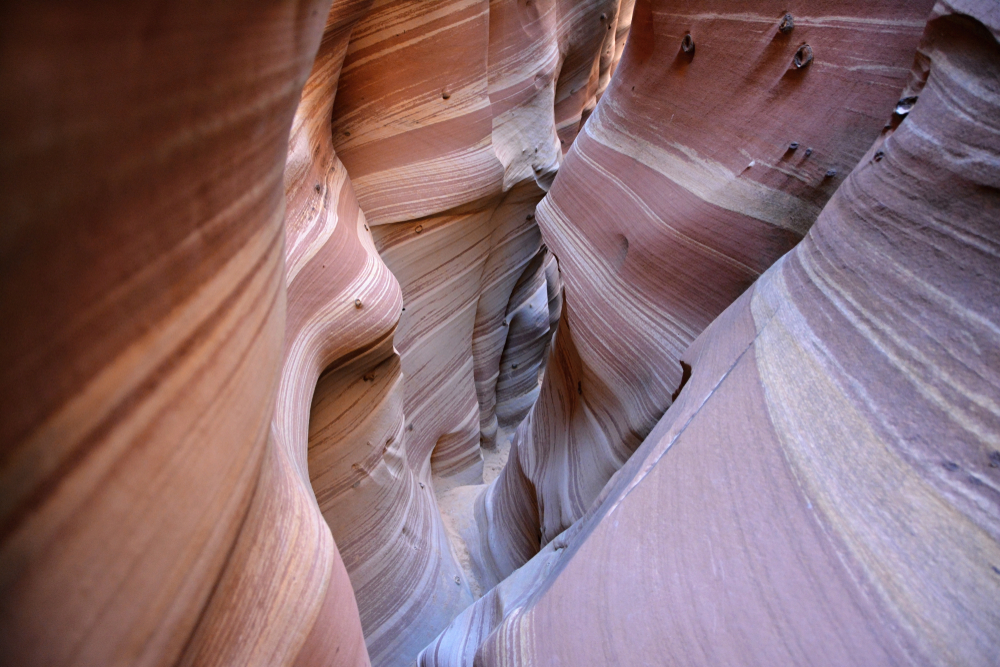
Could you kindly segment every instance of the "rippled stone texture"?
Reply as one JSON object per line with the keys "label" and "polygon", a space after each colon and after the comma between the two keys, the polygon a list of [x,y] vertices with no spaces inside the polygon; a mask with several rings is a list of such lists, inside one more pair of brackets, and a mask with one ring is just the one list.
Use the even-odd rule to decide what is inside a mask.
{"label": "rippled stone texture", "polygon": [[[477,529],[466,531],[480,579],[494,585],[582,515],[607,481],[637,447],[669,405],[682,376],[680,356],[699,333],[808,230],[822,206],[877,137],[903,89],[931,2],[886,2],[875,5],[852,2],[796,3],[759,2],[750,13],[743,4],[719,0],[694,6],[680,1],[637,2],[628,44],[613,81],[568,154],[555,184],[536,212],[546,245],[558,258],[565,289],[565,305],[552,360],[536,408],[518,432],[509,465],[477,503]],[[802,43],[811,45],[814,61],[797,69],[792,59]],[[791,34],[778,29],[787,10],[797,17]],[[686,34],[694,41],[690,54],[681,47]]]}
{"label": "rippled stone texture", "polygon": [[[370,3],[338,3],[328,16],[325,32],[292,125],[285,171],[285,280],[287,296],[284,354],[268,449],[254,499],[226,571],[189,647],[186,664],[315,664],[368,665],[356,603],[338,546],[349,551],[354,544],[346,540],[335,543],[316,497],[329,489],[314,479],[326,469],[314,463],[308,435],[310,400],[321,372],[376,348],[362,359],[373,366],[392,352],[378,342],[390,339],[400,298],[397,284],[374,250],[346,173],[331,149],[330,116],[337,76],[351,28]],[[256,642],[234,641],[234,637],[256,637]]]}
{"label": "rippled stone texture", "polygon": [[[692,370],[676,401],[585,516],[491,594],[466,611],[422,656],[422,664],[459,665],[566,664],[939,664],[992,665],[1000,642],[998,489],[1000,364],[1000,187],[1000,17],[982,2],[938,3],[928,24],[905,97],[920,96],[905,120],[897,117],[836,192],[802,242],[769,269],[699,337],[681,357]],[[504,599],[501,623],[495,600]]]}
{"label": "rippled stone texture", "polygon": [[[560,288],[553,258],[542,247],[533,211],[561,158],[554,118],[579,119],[597,90],[575,88],[557,104],[555,91],[606,73],[612,0],[542,4],[523,13],[516,2],[357,2],[334,2],[321,37],[327,5],[258,2],[241,8],[138,5],[81,9],[57,3],[5,6],[3,68],[11,95],[4,103],[5,333],[4,502],[6,506],[4,644],[18,663],[326,664],[368,662],[360,631],[376,664],[406,663],[473,598],[439,516],[430,472],[477,481],[481,432],[494,444],[498,425],[512,429],[532,403],[558,311]],[[538,51],[510,49],[526,26]],[[280,176],[285,165],[285,239],[282,253]],[[67,218],[84,221],[61,235]]]}
{"label": "rippled stone texture", "polygon": [[[283,573],[316,569],[307,579],[273,580],[253,601],[255,618],[267,629],[250,638],[225,635],[203,615],[252,505],[259,505],[275,447],[269,436],[285,323],[282,174],[293,115],[320,39],[329,2],[171,2],[86,3],[5,2],[0,23],[0,184],[0,296],[2,425],[0,429],[0,662],[6,665],[176,665],[198,647],[190,642],[197,625],[214,640],[199,664],[212,664],[228,652],[245,664],[289,664],[302,644],[323,593],[316,584],[329,577],[331,550],[321,553],[304,537],[304,548],[278,551],[268,539],[256,545],[264,559],[292,561]],[[344,647],[361,646],[357,623],[347,603],[337,639]],[[273,595],[295,598],[295,614],[282,613]],[[230,612],[250,612],[231,599]]]}
{"label": "rippled stone texture", "polygon": [[[970,0],[927,2],[637,2],[607,0],[338,0],[334,2],[76,3],[43,0],[0,8],[0,331],[0,665],[270,665],[749,664],[992,664],[1000,644],[1000,439],[1000,235],[999,16],[995,4]],[[503,445],[525,416],[503,475],[483,492],[481,450],[492,472],[504,461]]]}
{"label": "rippled stone texture", "polygon": [[334,114],[334,143],[351,177],[383,258],[400,281],[405,305],[396,339],[402,359],[411,468],[425,475],[429,452],[435,474],[476,482],[481,467],[480,440],[488,447],[497,446],[496,385],[501,372],[516,370],[528,395],[505,389],[515,414],[537,391],[537,376],[547,342],[540,333],[519,360],[506,352],[518,369],[499,367],[510,333],[503,323],[513,288],[532,259],[540,256],[540,238],[533,212],[562,159],[557,128],[578,125],[585,106],[594,104],[599,76],[611,66],[600,57],[605,44],[613,44],[617,2],[611,0],[527,3],[477,0],[403,1],[377,2],[354,31],[340,80]]}

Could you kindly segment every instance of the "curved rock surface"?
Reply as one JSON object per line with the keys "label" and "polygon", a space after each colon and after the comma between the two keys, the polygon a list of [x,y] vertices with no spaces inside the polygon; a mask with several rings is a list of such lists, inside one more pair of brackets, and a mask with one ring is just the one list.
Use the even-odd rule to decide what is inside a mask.
{"label": "curved rock surface", "polygon": [[1000,649],[1000,232],[1000,12],[988,1],[823,2],[628,0],[383,0],[81,3],[47,0],[0,7],[0,524],[0,665],[293,665],[762,664],[991,664]]}
{"label": "curved rock surface", "polygon": [[[600,59],[605,43],[613,44],[617,1],[534,2],[449,0],[435,1],[378,1],[355,30],[340,79],[334,114],[334,143],[352,179],[381,253],[402,286],[405,307],[395,341],[402,358],[411,468],[423,474],[431,452],[434,472],[472,482],[478,478],[481,438],[487,447],[496,446],[496,384],[507,337],[503,321],[515,282],[541,247],[533,212],[560,163],[562,153],[556,131],[594,102],[599,74],[611,66]],[[524,376],[537,367],[544,346],[533,346],[518,366]],[[510,400],[523,403],[527,397],[514,393]]]}
{"label": "curved rock surface", "polygon": [[585,517],[460,617],[420,658],[425,665],[583,664],[992,664],[1000,645],[998,472],[1000,304],[1000,138],[998,17],[982,4],[939,2],[925,32],[906,97],[920,97],[904,121],[898,116],[833,196],[803,241],[768,270],[693,343],[681,358],[693,370],[675,402]]}
{"label": "curved rock surface", "polygon": [[[565,305],[550,369],[533,412],[516,435],[516,456],[477,504],[477,528],[466,532],[481,581],[494,585],[583,515],[605,483],[633,452],[667,408],[683,374],[679,358],[695,337],[765,270],[803,236],[827,200],[878,135],[902,91],[931,2],[886,2],[876,7],[850,2],[790,5],[762,2],[749,14],[742,3],[719,1],[690,8],[683,1],[637,2],[627,48],[613,82],[569,153],[556,182],[536,213],[546,244],[558,259],[565,288]],[[814,60],[798,69],[793,62],[803,43],[809,46]],[[790,33],[779,29],[786,10],[794,17]],[[683,51],[686,37],[692,40],[691,53]]]}
{"label": "curved rock surface", "polygon": [[[264,460],[269,460],[268,436],[281,356],[285,310],[282,239],[282,173],[293,114],[317,47],[329,2],[87,3],[5,2],[0,23],[0,167],[2,372],[0,591],[0,663],[12,665],[172,665],[181,660],[248,513]],[[295,619],[279,622],[281,645],[300,643]],[[272,650],[266,637],[247,652]],[[339,640],[349,646],[355,638],[346,631]]]}
{"label": "curved rock surface", "polygon": [[[553,93],[564,61],[602,72],[600,50],[608,40],[598,2],[553,4],[522,16],[514,2],[367,2],[335,2],[320,41],[326,4],[261,3],[239,10],[215,6],[193,12],[181,2],[164,11],[139,3],[128,12],[19,4],[5,8],[4,76],[13,95],[4,106],[5,315],[9,335],[4,432],[5,577],[4,646],[17,664],[127,663],[286,664],[367,663],[361,631],[377,664],[405,663],[472,599],[431,493],[430,460],[444,474],[478,470],[480,423],[472,350],[475,337],[491,424],[499,376],[503,423],[512,428],[531,404],[550,335],[549,301],[558,305],[558,279],[544,252],[532,212],[558,162]],[[532,90],[506,98],[504,112],[532,106],[549,113],[509,121],[522,132],[549,138],[545,170],[519,155],[503,162],[494,145],[490,76],[502,83],[528,82]],[[490,65],[490,49],[502,54],[513,32],[500,16],[506,11],[539,30],[541,50]],[[354,194],[355,186],[372,223],[399,222],[428,232],[416,243],[400,243],[397,224],[379,236],[379,246],[403,282],[403,290],[382,261]],[[69,48],[79,62],[67,91],[49,87]],[[73,235],[44,243],[71,210],[84,221]],[[285,166],[285,257],[281,250],[279,177]],[[575,93],[560,109],[577,117],[593,95]],[[404,295],[413,302],[397,338],[403,363],[392,346]],[[93,560],[94,546],[109,541],[124,551]],[[511,152],[525,141],[519,133],[497,138]],[[130,594],[153,606],[147,610],[129,603]],[[521,372],[500,374],[501,359]]]}
{"label": "curved rock surface", "polygon": [[[317,389],[311,423],[310,473],[355,589],[370,658],[378,665],[407,664],[453,617],[472,602],[467,575],[455,559],[431,489],[482,481],[481,443],[495,448],[498,425],[513,431],[534,400],[553,325],[549,307],[558,308],[560,293],[554,262],[543,251],[533,211],[559,160],[552,92],[566,56],[597,63],[607,36],[597,3],[569,3],[572,13],[554,4],[527,24],[547,22],[541,35],[557,57],[553,60],[519,54],[513,64],[495,56],[515,34],[501,19],[517,3],[396,1],[374,3],[351,33],[332,111],[332,140],[355,188],[377,249],[401,286],[403,301],[394,341],[400,356],[398,366],[373,351],[366,358],[384,363],[376,369],[354,359],[349,370],[330,369]],[[495,117],[507,112],[516,119],[519,135],[497,134]],[[529,88],[516,94],[499,87],[503,105],[493,105],[495,81],[524,86],[518,77],[526,77]],[[570,33],[584,20],[599,26],[580,35]],[[539,146],[550,152],[544,169],[537,169]],[[522,149],[505,168],[503,149]],[[517,114],[520,108],[546,109],[548,114]],[[533,136],[547,137],[549,149],[538,142],[525,143]],[[579,95],[575,104],[582,108],[588,98]]]}
{"label": "curved rock surface", "polygon": [[[373,367],[392,352],[379,342],[391,339],[400,299],[398,284],[377,256],[344,169],[332,151],[330,116],[336,82],[352,26],[367,8],[368,3],[338,4],[329,15],[324,35],[291,129],[285,173],[285,280],[287,295],[284,352],[268,450],[252,504],[222,578],[187,651],[185,665],[278,664],[369,664],[350,579],[316,497],[326,500],[330,484],[309,440],[309,409],[318,378],[325,368],[339,369],[357,356]],[[342,539],[339,548],[351,550],[353,543]]]}

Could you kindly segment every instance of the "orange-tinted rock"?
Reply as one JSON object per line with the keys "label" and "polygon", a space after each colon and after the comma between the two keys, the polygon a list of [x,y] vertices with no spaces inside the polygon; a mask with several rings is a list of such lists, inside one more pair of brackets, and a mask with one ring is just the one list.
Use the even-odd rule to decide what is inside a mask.
{"label": "orange-tinted rock", "polygon": [[[309,466],[313,486],[353,583],[370,657],[377,665],[406,664],[472,600],[467,575],[453,555],[432,491],[438,485],[481,481],[480,442],[494,447],[498,425],[511,432],[533,403],[553,326],[550,302],[557,311],[560,295],[554,262],[542,250],[533,211],[542,194],[534,169],[505,175],[499,144],[511,138],[496,134],[490,81],[512,76],[509,64],[489,56],[513,36],[497,28],[495,2],[375,2],[351,32],[342,71],[323,71],[327,88],[336,85],[331,138],[357,192],[376,248],[399,282],[403,299],[398,329],[359,356],[328,368],[313,397]],[[527,95],[507,110],[548,103],[548,116],[531,117],[517,126],[556,139],[551,97]],[[598,60],[600,40],[576,39],[575,57]],[[517,62],[531,74],[548,66],[530,53]],[[324,286],[313,282],[302,295],[315,301]],[[553,42],[568,30],[557,21],[549,37]],[[335,265],[346,247],[326,256]],[[331,100],[331,90],[316,92],[316,99]],[[400,356],[396,362],[390,346],[393,340]],[[375,294],[375,309],[384,302]]]}
{"label": "orange-tinted rock", "polygon": [[183,1],[83,8],[60,2],[8,3],[0,13],[0,331],[0,665],[229,665],[690,664],[991,664],[1000,643],[1000,477],[998,215],[1000,14],[988,2],[942,0],[926,25],[931,0],[792,4],[607,0],[362,0],[193,5]]}
{"label": "orange-tinted rock", "polygon": [[[280,363],[285,310],[282,238],[282,173],[293,114],[317,47],[329,2],[6,3],[0,15],[0,217],[3,221],[0,268],[0,324],[2,335],[0,478],[0,663],[13,665],[175,665],[181,659],[247,516],[266,451]],[[269,617],[291,659],[302,640],[302,615]]]}
{"label": "orange-tinted rock", "polygon": [[[561,159],[556,117],[564,113],[580,115],[592,95],[560,100],[558,87],[576,86],[580,67],[597,72],[603,43],[615,43],[600,15],[615,15],[616,1],[528,3],[407,0],[377,3],[353,33],[334,108],[334,142],[355,186],[383,258],[400,281],[405,305],[396,339],[402,361],[411,469],[425,475],[429,453],[434,473],[476,482],[481,465],[480,440],[489,448],[497,445],[496,384],[508,335],[502,324],[514,284],[541,246],[532,211],[544,190],[550,184]],[[522,364],[516,360],[524,378],[539,366],[547,342],[537,335]],[[528,394],[504,390],[513,407],[530,401],[537,389],[522,383]]]}
{"label": "orange-tinted rock", "polygon": [[369,3],[335,5],[327,19],[326,30],[293,122],[285,171],[285,232],[287,309],[284,354],[267,455],[251,508],[226,570],[185,656],[187,665],[278,664],[369,664],[352,584],[313,490],[320,494],[328,489],[316,484],[308,431],[311,400],[321,372],[329,366],[336,367],[392,336],[399,300],[399,287],[374,250],[347,176],[332,150],[330,116],[337,78],[352,27]]}

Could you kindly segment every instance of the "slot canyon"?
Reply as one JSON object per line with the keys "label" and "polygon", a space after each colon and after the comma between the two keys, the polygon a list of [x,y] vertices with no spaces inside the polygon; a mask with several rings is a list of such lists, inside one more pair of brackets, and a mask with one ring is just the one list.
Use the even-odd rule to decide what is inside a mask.
{"label": "slot canyon", "polygon": [[371,667],[1000,665],[1000,1],[979,0],[10,0],[0,3],[0,659],[2,667]]}

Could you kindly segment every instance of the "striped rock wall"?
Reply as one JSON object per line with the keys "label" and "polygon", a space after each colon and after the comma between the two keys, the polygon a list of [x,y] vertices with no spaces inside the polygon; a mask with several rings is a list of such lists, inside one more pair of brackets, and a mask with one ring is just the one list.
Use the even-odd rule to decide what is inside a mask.
{"label": "striped rock wall", "polygon": [[[627,46],[613,82],[567,155],[559,177],[536,212],[545,242],[558,259],[565,288],[563,319],[538,403],[517,433],[509,466],[476,503],[476,524],[465,532],[479,579],[493,586],[583,515],[606,482],[640,444],[669,405],[683,374],[680,357],[697,335],[775,261],[801,240],[825,203],[882,130],[905,85],[931,2],[757,3],[755,10],[723,0],[691,6],[680,1],[637,2]],[[802,45],[808,45],[814,60],[796,68],[794,61]],[[792,17],[789,31],[780,30],[786,12]],[[692,41],[690,52],[684,50],[685,35]]]}
{"label": "striped rock wall", "polygon": [[328,16],[322,40],[293,121],[285,167],[285,284],[287,303],[283,358],[269,444],[253,502],[226,568],[185,656],[185,665],[285,664],[308,665],[334,664],[369,665],[357,606],[343,558],[354,545],[334,538],[325,516],[328,497],[336,482],[310,439],[309,411],[319,375],[327,368],[363,371],[392,355],[390,341],[397,314],[400,288],[375,251],[346,173],[332,149],[330,118],[337,77],[351,30],[371,2],[336,3]]}
{"label": "striped rock wall", "polygon": [[1000,187],[1000,16],[989,2],[938,2],[928,22],[904,96],[919,98],[905,118],[898,114],[830,199],[804,240],[769,269],[694,341],[681,357],[691,371],[676,400],[625,466],[611,479],[587,514],[452,624],[421,656],[420,665],[632,664],[993,665],[1000,645],[1000,404],[1000,310]]}
{"label": "striped rock wall", "polygon": [[[531,260],[539,256],[541,242],[533,212],[562,160],[557,125],[575,116],[578,125],[584,106],[593,103],[602,66],[601,49],[616,38],[608,29],[617,13],[617,1],[523,2],[473,0],[377,1],[353,34],[339,82],[334,114],[334,144],[353,181],[382,257],[399,280],[405,301],[395,342],[401,355],[411,468],[423,474],[430,460],[435,473],[475,482],[481,466],[480,440],[489,448],[497,445],[496,384],[501,372],[516,370],[528,392],[535,392],[543,345],[526,350],[516,369],[499,367],[509,332],[503,323],[512,290]],[[582,69],[595,81],[590,88],[581,83]],[[524,395],[510,394],[513,403],[524,403]]]}
{"label": "striped rock wall", "polygon": [[[697,3],[615,0],[383,0],[81,3],[9,2],[0,11],[0,384],[0,665],[219,665],[802,664],[993,664],[1000,644],[1000,472],[998,218],[1000,183],[1000,13],[986,0],[947,0],[906,2]],[[512,433],[510,457],[496,482],[483,486],[483,462],[497,468]]]}
{"label": "striped rock wall", "polygon": [[[258,2],[240,8],[132,5],[11,4],[4,8],[4,191],[4,417],[3,660],[12,664],[368,664],[404,664],[473,599],[466,574],[455,560],[432,490],[431,470],[477,480],[481,432],[494,444],[498,426],[512,429],[531,406],[558,312],[560,289],[554,259],[543,249],[533,213],[561,158],[555,126],[556,86],[607,71],[608,18],[617,2],[562,2],[521,12],[516,3],[339,1],[330,4]],[[578,119],[597,93],[589,88],[558,107]],[[525,53],[504,43],[532,29],[542,51]]]}
{"label": "striped rock wall", "polygon": [[[32,2],[7,2],[0,11],[0,219],[0,326],[2,330],[0,480],[0,664],[21,666],[61,665],[292,664],[317,614],[336,558],[320,515],[301,502],[309,478],[286,473],[284,448],[271,428],[286,322],[282,177],[293,116],[319,43],[330,2]],[[352,600],[343,596],[329,626],[344,653],[365,657]],[[256,597],[225,597],[238,556],[253,556]],[[278,511],[287,524],[259,525],[263,504],[292,501]],[[276,550],[279,530],[287,525],[298,541]],[[262,541],[246,545],[251,530]]]}
{"label": "striped rock wall", "polygon": [[[554,93],[566,55],[599,64],[601,47],[610,39],[596,2],[553,4],[526,24],[546,24],[535,35],[540,52],[512,50],[506,42],[523,34],[524,17],[514,2],[373,2],[352,30],[341,71],[323,75],[337,86],[332,112],[332,140],[364,212],[364,227],[401,288],[398,326],[390,339],[342,368],[328,368],[315,392],[311,419],[309,469],[319,502],[331,528],[356,594],[369,656],[376,665],[406,664],[472,600],[479,587],[453,552],[436,503],[435,486],[482,482],[481,444],[496,448],[525,416],[538,393],[539,377],[558,315],[561,291],[554,258],[543,249],[533,211],[562,158],[555,129]],[[579,35],[569,33],[584,19],[597,26]],[[546,160],[540,170],[539,146]]]}

